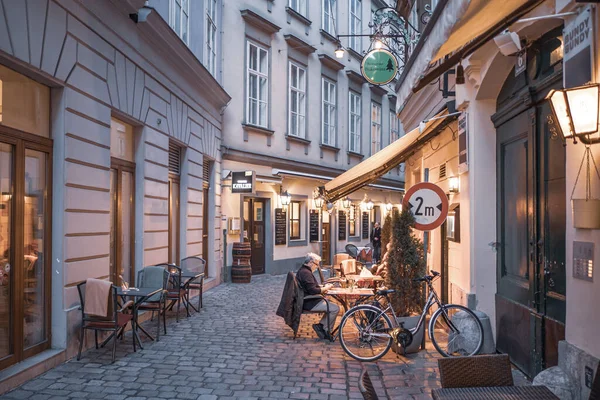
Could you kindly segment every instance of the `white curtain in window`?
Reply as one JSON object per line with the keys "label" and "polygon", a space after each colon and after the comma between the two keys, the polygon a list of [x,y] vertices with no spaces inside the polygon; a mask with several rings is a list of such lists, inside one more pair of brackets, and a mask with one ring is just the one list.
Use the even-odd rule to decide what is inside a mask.
{"label": "white curtain in window", "polygon": [[305,77],[306,73],[305,69],[295,64],[290,62],[289,67],[289,113],[288,117],[289,123],[289,135],[300,137],[305,137],[305,125],[306,103],[306,81]]}
{"label": "white curtain in window", "polygon": [[268,126],[268,50],[248,41],[247,62],[247,123],[267,128]]}
{"label": "white curtain in window", "polygon": [[349,96],[349,151],[356,153],[360,153],[361,151],[360,145],[361,131],[361,97],[356,93],[350,91]]}
{"label": "white curtain in window", "polygon": [[336,120],[336,84],[324,78],[322,80],[322,143],[327,145],[334,146],[335,144]]}

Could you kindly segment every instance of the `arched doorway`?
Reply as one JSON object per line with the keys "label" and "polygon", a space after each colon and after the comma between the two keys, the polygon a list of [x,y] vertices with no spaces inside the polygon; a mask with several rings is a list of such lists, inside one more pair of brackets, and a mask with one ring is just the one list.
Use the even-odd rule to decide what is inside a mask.
{"label": "arched doorway", "polygon": [[492,118],[497,132],[497,239],[499,243],[497,259],[496,321],[498,350],[511,356],[512,361],[529,376],[533,376],[543,369],[558,364],[558,341],[564,339],[565,305],[565,236],[566,226],[565,149],[560,139],[549,134],[547,119],[551,109],[544,99],[549,90],[562,87],[562,27],[547,33],[528,48],[527,71],[517,76],[512,72],[506,80],[497,99],[497,111]]}

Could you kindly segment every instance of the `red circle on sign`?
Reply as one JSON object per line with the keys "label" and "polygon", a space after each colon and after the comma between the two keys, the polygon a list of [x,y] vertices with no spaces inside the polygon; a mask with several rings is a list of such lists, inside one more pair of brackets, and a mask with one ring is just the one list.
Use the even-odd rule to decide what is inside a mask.
{"label": "red circle on sign", "polygon": [[449,206],[447,197],[443,190],[438,186],[429,182],[421,182],[409,188],[403,199],[403,206],[404,208],[408,207],[409,202],[414,194],[419,190],[426,189],[435,192],[439,198],[442,206],[440,216],[434,221],[428,224],[415,223],[415,229],[423,231],[429,231],[437,228],[446,220]]}

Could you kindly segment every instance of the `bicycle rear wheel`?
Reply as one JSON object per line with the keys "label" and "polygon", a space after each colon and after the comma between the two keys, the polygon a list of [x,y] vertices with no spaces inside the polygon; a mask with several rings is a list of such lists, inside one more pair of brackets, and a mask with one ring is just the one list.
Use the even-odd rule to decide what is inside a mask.
{"label": "bicycle rear wheel", "polygon": [[448,304],[443,306],[435,312],[429,326],[429,333],[433,344],[437,351],[444,357],[461,356],[470,356],[478,354],[483,344],[483,328],[481,323],[477,316],[469,309],[460,305]]}
{"label": "bicycle rear wheel", "polygon": [[390,335],[392,324],[389,318],[383,311],[372,306],[360,305],[349,309],[344,315],[340,324],[339,331],[339,339],[342,347],[346,353],[356,360],[364,362],[374,361],[385,355],[391,346],[392,342],[392,338]]}

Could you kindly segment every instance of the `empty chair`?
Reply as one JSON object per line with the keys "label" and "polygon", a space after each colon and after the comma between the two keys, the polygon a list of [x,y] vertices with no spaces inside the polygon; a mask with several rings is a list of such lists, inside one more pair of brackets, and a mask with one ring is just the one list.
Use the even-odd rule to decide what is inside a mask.
{"label": "empty chair", "polygon": [[353,244],[347,244],[345,247],[345,249],[349,256],[354,259],[357,259],[358,255],[358,247]]}
{"label": "empty chair", "polygon": [[363,365],[362,370],[360,375],[358,384],[359,390],[365,400],[377,400],[378,398],[377,394],[374,387],[367,370]]}
{"label": "empty chair", "polygon": [[[199,296],[198,303],[199,307],[198,310],[203,307],[203,285],[204,279],[206,275],[206,261],[202,258],[194,256],[190,256],[181,260],[181,267],[182,271],[197,273],[205,273],[202,276],[189,283],[188,289],[195,289],[199,290]],[[189,299],[189,292],[188,297]]]}
{"label": "empty chair", "polygon": [[456,357],[442,358],[438,359],[438,363],[442,388],[488,387],[505,386],[513,386],[514,384],[509,356],[504,354],[496,355],[485,355],[462,357]]}
{"label": "empty chair", "polygon": [[[88,283],[93,284],[94,279],[89,279],[85,282],[79,283],[77,287],[80,303],[80,308],[82,315],[82,324],[80,334],[80,340],[77,360],[80,360],[84,340],[85,330],[93,330],[95,335],[95,345],[98,350],[98,331],[112,332],[113,347],[112,352],[112,362],[115,362],[117,337],[122,333],[128,323],[131,323],[134,315],[125,313],[133,304],[130,300],[121,307],[118,305],[117,287],[111,284],[104,299],[99,298],[90,291],[86,290]],[[86,305],[88,301],[91,302],[98,301],[108,305],[106,311],[106,315],[96,315],[86,311]],[[132,338],[134,352],[136,348],[135,338]]]}
{"label": "empty chair", "polygon": [[[138,310],[148,311],[152,311],[152,317],[154,316],[154,312],[158,312],[157,323],[157,341],[159,340],[160,334],[160,316],[162,312],[164,334],[167,335],[166,322],[166,297],[169,274],[167,270],[161,266],[148,266],[139,271],[138,272],[137,281],[139,287],[150,288],[162,288],[163,291],[152,296],[138,306]],[[143,332],[147,334],[143,328],[139,327]]]}

